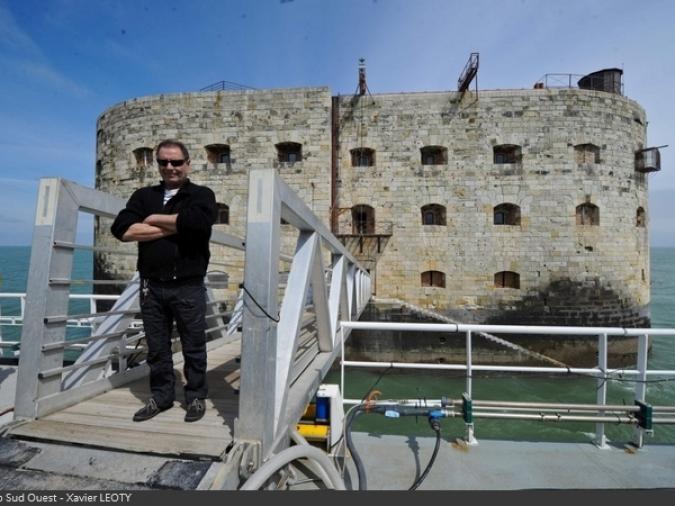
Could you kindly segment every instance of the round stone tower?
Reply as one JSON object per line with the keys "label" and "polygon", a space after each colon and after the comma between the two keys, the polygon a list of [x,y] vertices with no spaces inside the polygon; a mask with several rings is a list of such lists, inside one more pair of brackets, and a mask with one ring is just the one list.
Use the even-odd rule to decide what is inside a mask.
{"label": "round stone tower", "polygon": [[[469,322],[560,325],[639,326],[649,325],[649,274],[647,175],[639,155],[645,147],[646,121],[642,107],[618,93],[585,89],[535,87],[529,90],[410,93],[332,97],[327,88],[224,92],[203,92],[138,98],[113,106],[98,118],[96,187],[126,198],[141,185],[155,184],[159,179],[152,150],[164,138],[176,138],[186,143],[192,157],[193,181],[210,186],[216,193],[221,212],[219,228],[244,236],[249,169],[275,166],[282,177],[375,275],[376,297],[400,299]],[[99,276],[115,278],[130,277],[136,259],[99,253],[95,267]],[[227,272],[234,288],[242,277],[243,257],[216,251],[213,269]],[[100,220],[96,236],[98,244],[112,246],[108,220]]]}

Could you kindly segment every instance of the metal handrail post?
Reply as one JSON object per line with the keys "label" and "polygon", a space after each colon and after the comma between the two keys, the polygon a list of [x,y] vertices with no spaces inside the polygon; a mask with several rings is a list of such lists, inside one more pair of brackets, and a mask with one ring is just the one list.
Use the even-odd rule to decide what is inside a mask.
{"label": "metal handrail post", "polygon": [[249,441],[260,447],[251,466],[258,467],[262,458],[271,450],[274,443],[277,340],[277,319],[279,305],[277,288],[279,280],[281,200],[273,171],[254,170],[249,173],[249,188],[247,212],[247,224],[244,277],[244,305],[241,347],[241,371],[239,405],[239,417],[235,426],[234,437],[240,441]]}
{"label": "metal handrail post", "polygon": [[[608,338],[606,333],[598,335],[598,368],[603,371],[603,376],[606,376],[607,372],[607,361],[608,363],[607,350]],[[596,400],[597,404],[605,405],[607,400],[607,382],[606,377],[601,377],[596,380],[597,385],[596,396]],[[596,423],[596,429],[595,444],[602,449],[608,449],[605,433],[605,424],[600,422],[601,423]]]}
{"label": "metal handrail post", "polygon": [[344,357],[345,347],[344,342],[345,344],[344,333],[344,327],[340,324],[340,329],[341,353],[341,394],[344,399],[346,395],[345,390],[345,370]]}
{"label": "metal handrail post", "polygon": [[66,189],[62,180],[57,178],[44,178],[40,181],[31,249],[30,264],[27,282],[27,298],[23,321],[17,378],[15,418],[36,418],[40,416],[39,399],[61,392],[61,376],[55,376],[44,379],[39,377],[37,372],[63,366],[63,349],[43,352],[42,345],[65,340],[66,322],[48,325],[45,321],[48,316],[68,314],[69,286],[54,286],[49,281],[54,278],[69,278],[71,274],[73,250],[69,249],[57,249],[52,246],[58,240],[71,242],[75,239],[78,214],[78,205],[73,194]]}
{"label": "metal handrail post", "polygon": [[470,329],[466,333],[466,392],[470,399],[472,396],[472,333]]}
{"label": "metal handrail post", "polygon": [[[635,401],[644,402],[646,395],[646,390],[648,351],[649,336],[646,334],[638,336],[638,346],[637,363],[636,365],[639,372],[636,379],[635,392]],[[644,443],[645,430],[642,427],[638,426],[634,429],[632,442],[637,448],[641,448]]]}
{"label": "metal handrail post", "polygon": [[[472,331],[467,329],[466,334],[466,394],[468,399],[472,400]],[[465,439],[468,445],[477,445],[478,443],[474,435],[474,422],[469,423],[465,423]]]}

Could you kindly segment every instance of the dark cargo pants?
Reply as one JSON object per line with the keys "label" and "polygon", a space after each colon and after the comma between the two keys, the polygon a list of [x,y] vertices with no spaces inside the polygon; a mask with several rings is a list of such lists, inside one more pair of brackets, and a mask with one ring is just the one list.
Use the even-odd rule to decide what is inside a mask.
{"label": "dark cargo pants", "polygon": [[167,281],[141,280],[141,310],[148,350],[147,361],[150,368],[150,385],[152,396],[161,409],[170,406],[175,399],[175,377],[173,367],[171,343],[172,328],[175,320],[181,343],[184,362],[183,371],[186,383],[184,390],[186,405],[196,398],[203,399],[207,396],[206,367],[206,325],[205,320],[206,298],[205,289],[202,278],[186,281]]}

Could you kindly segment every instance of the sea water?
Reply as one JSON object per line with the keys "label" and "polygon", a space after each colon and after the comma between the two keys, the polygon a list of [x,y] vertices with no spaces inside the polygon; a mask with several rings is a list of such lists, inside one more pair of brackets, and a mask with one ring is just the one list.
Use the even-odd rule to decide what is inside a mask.
{"label": "sea water", "polygon": [[[540,402],[596,403],[597,379],[576,375],[493,374],[473,377],[473,399]],[[443,396],[458,400],[466,389],[464,373],[460,371],[446,372],[348,369],[345,378],[345,398],[360,398],[370,390],[379,390],[381,399],[437,399]],[[475,419],[475,433],[477,438],[565,441],[587,441],[593,438],[596,426],[592,423],[513,421]],[[651,248],[651,314],[653,327],[675,328],[675,248]],[[18,246],[14,247],[0,247],[0,292],[25,292],[31,247]],[[368,432],[410,435],[433,435],[425,418],[384,419],[380,414],[359,417],[355,429]],[[648,367],[658,369],[675,369],[675,337],[653,337]],[[625,379],[608,381],[608,404],[634,405],[635,382]],[[675,380],[649,383],[647,387],[647,401],[653,405],[675,405]],[[92,253],[88,251],[75,251],[72,279],[92,279]],[[606,433],[611,441],[630,441],[633,427],[606,424]],[[654,436],[646,441],[675,443],[675,426],[658,425]],[[442,430],[445,437],[461,437],[464,433],[464,425],[460,419],[445,419]],[[2,315],[19,314],[20,306],[17,299],[0,299]],[[20,327],[2,326],[2,336],[5,341],[19,341]],[[88,301],[72,301],[69,314],[89,313]],[[91,285],[74,285],[73,293],[88,293],[91,289]],[[68,329],[68,337],[80,336],[87,329]],[[326,382],[340,383],[339,373],[331,372]]]}
{"label": "sea water", "polygon": [[[31,249],[29,246],[0,246],[0,293],[25,293],[29,269]],[[75,250],[71,278],[75,280],[91,280],[93,276],[93,252],[84,250]],[[13,297],[4,297],[0,296],[0,316],[20,315],[20,299]],[[21,334],[21,326],[1,325],[0,330],[0,335],[3,341],[19,341]],[[88,300],[70,300],[68,311],[68,315],[87,314],[91,312]],[[66,338],[72,339],[89,335],[89,329],[84,328],[67,328]],[[91,284],[82,282],[73,284],[70,292],[83,294],[91,293]],[[9,357],[9,350],[5,350],[4,357]]]}

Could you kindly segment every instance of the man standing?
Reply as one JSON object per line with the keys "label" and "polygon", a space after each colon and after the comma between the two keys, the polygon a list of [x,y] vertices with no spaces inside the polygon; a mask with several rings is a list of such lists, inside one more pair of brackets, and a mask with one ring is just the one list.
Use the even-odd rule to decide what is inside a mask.
{"label": "man standing", "polygon": [[137,267],[141,277],[140,298],[141,310],[148,350],[147,361],[150,368],[150,386],[152,395],[144,407],[135,413],[133,420],[138,422],[147,420],[172,407],[175,399],[175,380],[172,357],[171,338],[174,320],[180,337],[184,361],[186,422],[195,422],[204,416],[207,391],[206,372],[206,328],[205,315],[206,303],[204,281],[210,256],[209,241],[216,214],[215,196],[211,189],[191,183],[188,177],[191,168],[188,150],[182,142],[168,139],[161,142],[156,148],[156,156],[162,181],[158,185],[137,189],[112,224],[111,231],[121,241],[138,241]]}

